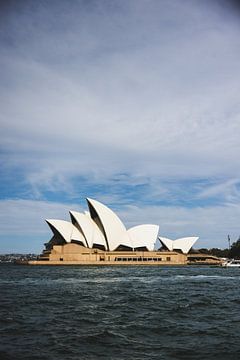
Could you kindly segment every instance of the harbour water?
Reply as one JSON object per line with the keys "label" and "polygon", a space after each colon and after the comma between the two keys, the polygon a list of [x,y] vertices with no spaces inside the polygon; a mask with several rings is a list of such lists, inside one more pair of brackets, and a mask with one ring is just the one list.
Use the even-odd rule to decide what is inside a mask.
{"label": "harbour water", "polygon": [[201,359],[236,360],[240,359],[240,269],[231,269],[204,267],[122,267],[32,266],[0,265],[0,360],[37,359],[42,360],[117,359]]}

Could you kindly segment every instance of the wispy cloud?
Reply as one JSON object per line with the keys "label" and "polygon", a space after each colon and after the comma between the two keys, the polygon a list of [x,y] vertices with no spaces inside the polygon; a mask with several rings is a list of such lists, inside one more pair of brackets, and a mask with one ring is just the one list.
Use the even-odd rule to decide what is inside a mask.
{"label": "wispy cloud", "polygon": [[212,184],[214,185],[209,184],[206,186],[204,188],[198,195],[199,198],[217,198],[225,201],[226,202],[230,202],[239,203],[240,199],[240,193],[239,189],[240,185],[240,180],[238,179],[232,179],[225,181],[227,180],[220,182]]}
{"label": "wispy cloud", "polygon": [[[229,234],[234,241],[239,237],[239,229],[240,205],[216,206],[188,208],[179,206],[149,205],[141,206],[121,204],[111,206],[116,212],[125,224],[127,228],[144,223],[152,223],[160,225],[160,235],[175,238],[196,235],[201,237],[196,246],[197,248],[204,247],[227,247],[227,235]],[[82,211],[87,209],[86,203],[83,198],[81,203],[64,203],[45,201],[21,200],[4,200],[0,201],[0,224],[1,252],[14,250],[17,251],[41,251],[44,243],[52,237],[51,232],[44,220],[47,218],[55,218],[70,221],[69,210]]]}
{"label": "wispy cloud", "polygon": [[[1,162],[2,176],[1,197],[5,199],[16,198],[31,200],[78,203],[80,198],[90,195],[114,206],[134,203],[146,210],[148,206],[166,206],[186,208],[228,206],[239,202],[239,158],[240,106],[239,102],[240,84],[240,29],[238,15],[231,3],[226,1],[141,1],[78,1],[70,4],[64,1],[42,2],[12,2],[4,7],[0,26],[1,34],[0,43],[2,78],[0,86],[1,110]],[[175,212],[176,221],[182,221]]]}

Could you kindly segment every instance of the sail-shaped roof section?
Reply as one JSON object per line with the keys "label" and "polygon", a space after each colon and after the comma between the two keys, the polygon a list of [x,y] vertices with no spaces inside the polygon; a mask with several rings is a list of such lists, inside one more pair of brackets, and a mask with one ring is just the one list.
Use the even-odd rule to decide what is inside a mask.
{"label": "sail-shaped roof section", "polygon": [[183,237],[185,238],[180,238],[174,241],[173,249],[181,249],[183,253],[188,253],[194,244],[198,239],[198,237]]}
{"label": "sail-shaped roof section", "polygon": [[78,227],[73,225],[72,227],[72,231],[71,240],[73,242],[78,242],[83,245],[83,246],[88,247],[84,236],[83,236],[82,232],[79,231]]}
{"label": "sail-shaped roof section", "polygon": [[139,248],[145,247],[150,251],[154,250],[154,246],[156,242],[158,233],[159,231],[159,225],[145,224],[143,225],[139,225],[131,228],[127,231],[134,249]]}
{"label": "sail-shaped roof section", "polygon": [[87,246],[91,249],[94,244],[96,245],[100,245],[104,246],[105,250],[107,248],[106,243],[104,236],[98,227],[88,214],[82,213],[74,211],[70,211],[71,219],[76,221],[85,239]]}
{"label": "sail-shaped roof section", "polygon": [[80,231],[70,222],[62,220],[52,219],[47,219],[46,221],[53,232],[53,233],[58,235],[62,240],[63,238],[65,242],[70,243],[72,240],[81,242],[86,247],[86,243],[84,238]]}
{"label": "sail-shaped roof section", "polygon": [[162,244],[170,251],[173,251],[173,240],[170,239],[165,237],[160,236],[159,239]]}
{"label": "sail-shaped roof section", "polygon": [[[85,247],[94,248],[111,251],[141,250],[148,249],[150,252],[154,250],[159,229],[159,225],[147,224],[135,226],[127,230],[122,222],[116,214],[105,205],[93,199],[87,198],[89,211],[82,213],[75,211],[70,211],[72,223],[64,220],[50,219],[46,220],[55,236],[50,240],[59,245],[64,243],[77,242]],[[198,237],[186,237],[173,240],[163,237],[159,237],[160,241],[169,251],[180,250],[187,255],[191,248],[198,239]]]}
{"label": "sail-shaped roof section", "polygon": [[61,236],[67,243],[71,242],[72,228],[72,223],[67,221],[54,219],[46,219],[46,221],[49,226],[55,235],[56,234],[57,234]]}
{"label": "sail-shaped roof section", "polygon": [[91,217],[96,224],[102,232],[105,238],[108,250],[113,251],[120,245],[131,247],[131,243],[128,234],[124,225],[117,215],[110,209],[108,207],[97,201],[89,198],[87,198],[88,205]]}
{"label": "sail-shaped roof section", "polygon": [[161,237],[159,237],[159,239],[162,243],[164,245],[171,251],[176,250],[180,250],[184,253],[187,254],[190,250],[199,237],[186,237],[173,240],[167,238]]}

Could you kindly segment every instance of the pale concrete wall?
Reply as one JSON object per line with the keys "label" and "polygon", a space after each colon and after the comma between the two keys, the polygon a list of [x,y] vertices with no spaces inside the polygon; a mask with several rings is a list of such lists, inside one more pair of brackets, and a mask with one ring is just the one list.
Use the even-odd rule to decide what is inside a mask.
{"label": "pale concrete wall", "polygon": [[[132,264],[130,263],[138,264],[143,263],[145,264],[156,263],[160,265],[165,264],[169,265],[180,264],[187,264],[187,255],[174,252],[168,252],[150,251],[146,252],[142,251],[108,251],[103,251],[98,249],[94,249],[86,248],[80,245],[72,243],[68,243],[63,245],[54,245],[49,256],[49,261],[44,260],[46,263],[53,262],[81,262],[85,263],[87,262],[94,263],[98,262],[105,263],[112,263],[120,265],[123,263]],[[136,259],[138,260],[133,260],[131,259]],[[131,260],[127,260],[130,258]]]}

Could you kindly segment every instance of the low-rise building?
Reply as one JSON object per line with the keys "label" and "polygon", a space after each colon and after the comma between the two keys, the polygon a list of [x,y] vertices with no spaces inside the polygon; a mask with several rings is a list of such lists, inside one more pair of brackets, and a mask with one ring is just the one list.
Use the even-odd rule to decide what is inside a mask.
{"label": "low-rise building", "polygon": [[[106,206],[95,200],[91,199],[87,199],[89,211],[81,213],[74,211],[70,211],[71,222],[61,220],[51,219],[46,220],[53,233],[53,235],[49,242],[45,244],[46,248],[37,260],[28,261],[28,264],[35,265],[71,265],[75,264],[84,265],[128,265],[132,264],[139,265],[185,265],[193,261],[187,256],[190,250],[199,237],[189,237],[173,240],[163,237],[158,237],[159,229],[159,225],[147,224],[135,226],[127,230],[125,226],[116,214]],[[161,251],[157,249],[162,245]]]}

